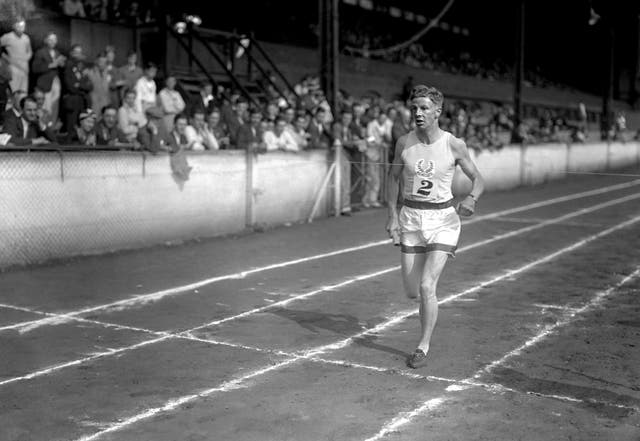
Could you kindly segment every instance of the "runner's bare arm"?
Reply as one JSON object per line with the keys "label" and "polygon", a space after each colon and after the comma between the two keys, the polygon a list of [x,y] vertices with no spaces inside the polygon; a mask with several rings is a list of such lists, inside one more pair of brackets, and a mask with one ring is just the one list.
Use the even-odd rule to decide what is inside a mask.
{"label": "runner's bare arm", "polygon": [[394,154],[394,158],[389,171],[389,177],[386,190],[389,213],[389,218],[386,227],[386,229],[390,236],[394,240],[394,244],[399,244],[399,234],[398,211],[397,203],[400,189],[400,181],[403,167],[402,156],[402,152],[404,148],[406,139],[406,135],[399,138],[396,144]]}
{"label": "runner's bare arm", "polygon": [[463,216],[471,216],[475,210],[475,205],[484,190],[484,181],[475,164],[472,160],[470,156],[465,142],[458,138],[452,137],[450,145],[456,161],[456,164],[460,166],[465,175],[471,180],[472,186],[470,193],[459,205],[458,210],[459,214]]}

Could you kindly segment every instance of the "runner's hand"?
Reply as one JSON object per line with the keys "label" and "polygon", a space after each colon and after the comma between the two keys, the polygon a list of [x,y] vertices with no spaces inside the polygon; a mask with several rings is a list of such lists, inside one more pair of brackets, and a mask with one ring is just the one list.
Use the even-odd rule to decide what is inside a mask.
{"label": "runner's hand", "polygon": [[390,217],[386,225],[386,231],[388,232],[390,239],[391,237],[394,245],[400,245],[400,229],[397,217],[393,216],[394,217]]}
{"label": "runner's hand", "polygon": [[469,217],[473,215],[475,211],[475,200],[471,196],[467,196],[457,207],[457,211],[459,215],[465,217]]}

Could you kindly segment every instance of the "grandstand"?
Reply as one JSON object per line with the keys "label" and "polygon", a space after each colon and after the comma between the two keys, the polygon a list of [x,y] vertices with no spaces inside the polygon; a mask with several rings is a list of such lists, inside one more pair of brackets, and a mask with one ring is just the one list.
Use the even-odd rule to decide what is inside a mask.
{"label": "grandstand", "polygon": [[[265,441],[524,440],[637,441],[640,437],[640,356],[638,349],[640,273],[640,5],[633,1],[437,0],[261,0],[226,2],[143,0],[0,0],[0,101],[2,105],[0,147],[0,441]],[[392,193],[394,148],[410,138],[422,149],[444,146],[453,197],[441,177],[446,199],[414,201]],[[431,242],[406,244],[407,232],[385,231],[397,208],[412,202],[419,213],[445,213],[463,226],[458,246]],[[444,105],[431,127],[444,136],[432,142],[418,139],[419,113],[433,112],[438,95],[430,88],[426,111],[409,98],[419,83],[434,86],[444,94]],[[417,332],[434,303],[438,322],[425,367],[411,365]],[[406,288],[407,254],[415,254],[415,263],[419,307]],[[435,163],[419,159],[408,173],[432,179]],[[432,258],[448,262],[436,294]],[[414,181],[414,194],[432,181]]]}

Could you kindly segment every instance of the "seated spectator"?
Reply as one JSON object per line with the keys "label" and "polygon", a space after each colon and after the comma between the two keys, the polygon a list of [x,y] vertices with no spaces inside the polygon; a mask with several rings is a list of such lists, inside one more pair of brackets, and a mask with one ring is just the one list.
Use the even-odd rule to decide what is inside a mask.
{"label": "seated spectator", "polygon": [[79,114],[88,107],[90,98],[89,93],[92,88],[92,83],[87,75],[87,71],[85,67],[83,51],[80,45],[76,44],[72,46],[70,53],[70,59],[66,62],[63,79],[64,88],[66,92],[63,97],[62,102],[62,106],[64,110],[64,128],[69,132],[73,131],[77,123]]}
{"label": "seated spectator", "polygon": [[85,18],[86,14],[82,0],[64,0],[63,7],[63,13],[68,16],[78,17]]}
{"label": "seated spectator", "polygon": [[11,136],[8,143],[19,146],[47,144],[51,142],[55,142],[55,136],[52,130],[39,122],[37,114],[37,104],[33,98],[28,96],[21,99],[19,108],[23,110],[19,117],[7,119],[3,128],[3,132]]}
{"label": "seated spectator", "polygon": [[166,140],[165,144],[171,153],[176,153],[180,151],[191,149],[191,145],[188,140],[186,134],[186,129],[188,125],[188,118],[186,114],[180,114],[175,117],[173,129]]}
{"label": "seated spectator", "polygon": [[310,136],[306,129],[307,125],[307,118],[303,115],[298,115],[295,120],[295,125],[293,131],[291,132],[293,137],[300,151],[307,149],[309,145],[310,140]]}
{"label": "seated spectator", "polygon": [[176,115],[182,113],[185,109],[185,103],[180,93],[175,89],[177,82],[175,76],[169,75],[165,81],[165,88],[162,89],[159,94],[159,103],[164,113],[163,119],[163,123],[167,131],[170,132],[173,128],[173,122]]}
{"label": "seated spectator", "polygon": [[296,152],[300,150],[296,142],[290,132],[286,130],[286,121],[282,118],[278,118],[275,122],[274,130],[264,133],[263,139],[266,146],[266,151],[273,151],[277,150],[286,151],[292,151]]}
{"label": "seated spectator", "polygon": [[313,149],[328,149],[331,141],[330,131],[324,122],[326,117],[326,112],[324,108],[318,107],[307,129],[309,133],[310,137],[309,147]]}
{"label": "seated spectator", "polygon": [[99,114],[105,106],[111,104],[111,77],[108,72],[107,57],[106,52],[102,52],[97,55],[94,66],[90,69],[88,71],[87,75],[92,85],[92,89],[90,95],[91,107],[95,115]]}
{"label": "seated spectator", "polygon": [[221,115],[219,110],[215,109],[209,114],[207,122],[208,130],[211,132],[218,142],[220,149],[226,149],[230,148],[230,139],[229,132],[225,124],[221,120]]}
{"label": "seated spectator", "polygon": [[200,89],[198,95],[194,98],[190,104],[190,112],[192,115],[197,111],[199,111],[206,115],[209,115],[216,105],[215,99],[213,93],[213,85],[209,82],[205,82],[201,84]]}
{"label": "seated spectator", "polygon": [[188,125],[185,129],[185,134],[189,144],[193,150],[217,150],[220,148],[217,140],[213,133],[209,129],[205,120],[205,115],[201,109],[197,109],[193,115],[191,125]]}
{"label": "seated spectator", "polygon": [[287,130],[291,133],[293,133],[295,128],[296,114],[296,110],[292,107],[288,107],[283,110],[282,115],[283,119],[285,120],[286,126],[286,130]]}
{"label": "seated spectator", "polygon": [[91,108],[79,114],[79,124],[69,135],[68,143],[74,145],[82,145],[91,147],[95,147],[97,144],[97,136],[95,128],[96,124],[96,115]]}
{"label": "seated spectator", "polygon": [[46,100],[44,92],[38,88],[35,88],[32,96],[37,104],[37,110],[38,120],[40,123],[48,128],[50,128],[56,133],[59,129],[59,124],[53,119],[51,114],[47,108],[45,108],[45,104]]}
{"label": "seated spectator", "polygon": [[19,120],[22,116],[22,109],[20,105],[23,99],[27,95],[25,91],[18,90],[12,93],[11,98],[10,108],[3,112],[3,126],[14,124],[18,124],[17,120]]}
{"label": "seated spectator", "polygon": [[121,134],[117,126],[117,109],[112,105],[108,105],[102,108],[101,117],[97,124],[96,131],[96,144],[104,146],[115,146],[121,144]]}
{"label": "seated spectator", "polygon": [[172,130],[167,130],[163,122],[163,113],[159,107],[147,109],[146,116],[148,121],[146,125],[139,130],[138,137],[139,142],[142,149],[149,151],[154,154],[161,151],[169,151],[169,137]]}
{"label": "seated spectator", "polygon": [[118,68],[115,74],[115,85],[120,93],[120,101],[122,101],[124,97],[124,92],[127,90],[134,89],[138,80],[143,76],[143,71],[137,64],[138,57],[136,52],[135,51],[128,53],[127,60],[127,64]]}
{"label": "seated spectator", "polygon": [[279,113],[279,109],[277,104],[273,102],[267,103],[265,120],[275,124],[276,120],[278,117]]}
{"label": "seated spectator", "polygon": [[118,111],[118,127],[127,142],[133,144],[136,140],[139,129],[143,127],[147,124],[147,120],[145,116],[136,106],[136,94],[135,90],[128,90],[125,94],[123,104]]}
{"label": "seated spectator", "polygon": [[251,151],[256,151],[264,147],[262,140],[263,134],[260,125],[262,118],[262,114],[260,109],[255,108],[250,111],[250,122],[243,124],[238,130],[236,148]]}
{"label": "seated spectator", "polygon": [[143,114],[148,109],[157,105],[157,98],[155,78],[158,69],[154,63],[147,63],[145,66],[144,75],[138,79],[135,86],[136,96],[136,106]]}

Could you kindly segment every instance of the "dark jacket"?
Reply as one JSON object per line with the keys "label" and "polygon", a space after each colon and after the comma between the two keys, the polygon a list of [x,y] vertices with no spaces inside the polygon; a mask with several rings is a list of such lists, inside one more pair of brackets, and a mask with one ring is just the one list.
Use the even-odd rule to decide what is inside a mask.
{"label": "dark jacket", "polygon": [[38,123],[29,123],[28,125],[26,137],[24,135],[24,122],[22,118],[15,117],[15,113],[13,118],[8,118],[5,122],[2,132],[11,135],[9,142],[11,144],[22,146],[32,144],[32,140],[39,137],[44,137],[52,142],[56,142],[54,131],[50,128],[43,129],[39,127]]}
{"label": "dark jacket", "polygon": [[331,145],[332,139],[330,131],[328,127],[324,124],[319,124],[313,119],[312,119],[307,130],[310,136],[309,148],[313,149],[317,149],[321,148],[326,149]]}
{"label": "dark jacket", "polygon": [[[35,52],[32,64],[32,71],[36,76],[36,86],[45,93],[51,91],[53,81],[56,76],[58,76],[58,68],[49,68],[49,66],[54,60],[51,56],[47,47],[42,47]],[[59,52],[55,50],[56,57],[59,56]]]}
{"label": "dark jacket", "polygon": [[254,129],[253,129],[251,123],[247,123],[239,127],[237,134],[236,149],[242,149],[247,150],[252,143],[258,143],[258,144],[262,142],[262,132],[259,127]]}

